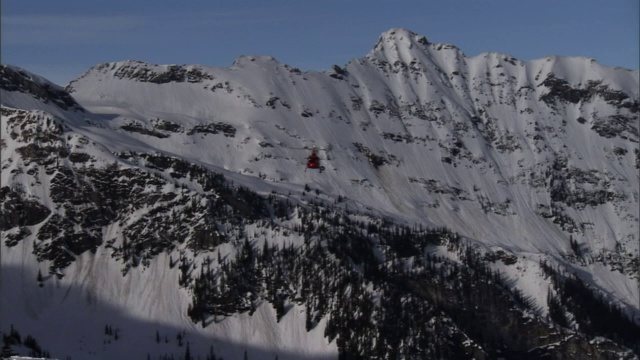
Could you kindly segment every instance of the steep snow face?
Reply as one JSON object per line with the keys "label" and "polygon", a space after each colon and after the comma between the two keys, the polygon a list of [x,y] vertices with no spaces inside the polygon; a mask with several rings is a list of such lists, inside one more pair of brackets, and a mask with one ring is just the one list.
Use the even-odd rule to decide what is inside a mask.
{"label": "steep snow face", "polygon": [[[138,133],[126,134],[159,150],[264,179],[278,186],[313,183],[326,193],[343,196],[414,221],[446,226],[478,240],[518,251],[566,252],[570,235],[579,239],[595,253],[619,243],[632,252],[637,241],[637,172],[633,150],[639,134],[634,120],[638,110],[638,72],[607,68],[584,58],[550,58],[524,63],[504,54],[486,53],[469,59],[454,46],[428,43],[424,37],[401,28],[385,32],[369,55],[326,73],[302,72],[267,57],[242,57],[230,69],[193,66],[163,66],[132,62],[104,64],[89,71],[67,88],[79,102],[94,112],[114,115],[102,125],[124,133],[123,127],[132,123],[148,128],[158,127],[152,121],[168,121],[183,130],[169,133],[168,138]],[[304,148],[313,146],[323,149],[326,171],[320,174],[303,169]],[[234,129],[234,135],[212,136],[197,129],[216,124]],[[571,178],[560,181],[555,178],[565,173]],[[110,144],[115,152],[127,147]]]}
{"label": "steep snow face", "polygon": [[[545,253],[572,256],[570,239],[576,239],[592,258],[620,258],[631,269],[631,259],[638,257],[638,190],[637,156],[638,72],[602,66],[589,59],[553,57],[525,63],[505,54],[487,53],[468,59],[456,46],[429,43],[424,37],[400,28],[384,32],[370,54],[326,73],[302,72],[267,57],[242,57],[230,69],[187,66],[162,66],[130,62],[99,65],[68,86],[78,102],[95,112],[116,115],[102,125],[125,135],[122,127],[133,122],[150,129],[156,127],[152,121],[168,121],[183,129],[158,138],[140,132],[125,134],[160,151],[265,180],[282,189],[312,184],[324,193],[342,196],[406,221],[450,228],[477,241],[523,253]],[[321,173],[304,169],[305,147],[319,147],[326,170]],[[234,128],[234,135],[211,135],[196,129],[217,124]],[[637,291],[610,289],[637,303]],[[129,145],[111,143],[112,151],[122,151]],[[187,76],[197,68],[198,78]]]}
{"label": "steep snow face", "polygon": [[[408,221],[448,227],[477,240],[516,251],[560,253],[567,252],[570,236],[577,238],[595,255],[621,245],[625,252],[637,255],[638,201],[635,145],[638,140],[638,72],[608,68],[584,58],[548,58],[525,63],[503,54],[489,53],[469,58],[452,45],[428,43],[424,37],[400,28],[385,32],[368,56],[326,73],[303,73],[267,57],[242,57],[230,69],[193,66],[165,66],[126,62],[99,65],[68,86],[76,100],[96,113],[117,115],[102,124],[123,133],[122,127],[133,122],[152,129],[152,120],[173,122],[183,130],[164,138],[135,133],[128,135],[157,149],[236,172],[264,178],[278,186],[314,184],[326,193],[345,196],[370,207],[400,215]],[[324,150],[326,172],[304,171],[303,158],[308,154],[300,149],[311,145]],[[226,124],[235,129],[234,136],[211,136],[195,129],[213,124]],[[115,152],[128,145],[109,144]]]}
{"label": "steep snow face", "polygon": [[[450,228],[486,252],[505,251],[516,256],[515,265],[495,265],[544,310],[549,280],[535,267],[542,260],[585,275],[584,279],[630,311],[638,314],[638,241],[639,95],[638,72],[602,66],[589,59],[552,57],[524,63],[505,54],[487,53],[468,58],[453,45],[429,43],[426,38],[403,29],[392,29],[384,33],[369,54],[326,72],[302,72],[270,57],[241,56],[230,69],[192,65],[155,65],[137,61],[108,62],[90,69],[66,88],[73,101],[44,80],[13,67],[3,67],[2,108],[2,187],[22,189],[14,200],[33,209],[32,222],[19,218],[2,230],[14,240],[24,238],[22,247],[7,247],[3,237],[2,264],[20,268],[24,263],[35,263],[60,234],[36,246],[42,221],[55,219],[80,238],[116,248],[124,241],[126,228],[141,223],[140,228],[166,234],[143,222],[170,205],[182,213],[190,202],[208,208],[207,190],[180,172],[181,163],[165,164],[137,153],[171,156],[222,174],[262,194],[288,194],[291,201],[309,202],[302,194],[310,185],[319,199],[330,202],[343,201],[350,209],[408,224]],[[176,283],[177,272],[161,273],[170,260],[155,258],[146,266],[158,270],[108,282],[122,270],[116,265],[97,266],[101,256],[85,253],[75,263],[62,255],[50,261],[71,266],[64,277],[55,286],[112,304],[129,315],[150,322],[167,312],[167,332],[192,325],[184,315],[188,301],[172,287],[149,288],[148,283]],[[276,353],[276,344],[309,356],[336,356],[336,343],[327,344],[322,324],[312,332],[292,330],[293,323],[301,324],[303,309],[293,308],[281,324],[267,319],[274,309],[264,304],[253,317],[243,315],[226,319],[222,327],[200,333],[228,344],[254,342],[270,356]],[[105,227],[82,213],[87,205],[62,189],[82,184],[87,170],[100,169],[116,163],[117,178],[100,171],[113,194],[128,186],[139,203],[122,211],[127,217]],[[324,172],[304,168],[311,148],[318,148]],[[54,316],[47,304],[28,304],[27,309],[35,319]],[[57,190],[76,201],[71,208],[56,208]],[[13,291],[24,292],[27,283],[3,278]],[[62,220],[66,215],[86,224],[85,229],[69,226]],[[191,232],[205,221],[195,216],[186,220]],[[153,179],[137,168],[152,169],[168,183]],[[75,173],[60,173],[57,160],[77,169]],[[302,243],[268,232],[270,241]],[[142,197],[154,193],[167,195],[154,203]],[[241,346],[230,346],[227,356],[241,356]],[[58,291],[51,301],[63,303],[67,296]],[[67,245],[71,251],[88,250],[80,243]],[[223,255],[237,251],[222,244]],[[37,288],[26,295],[37,299]],[[36,278],[35,270],[23,278]],[[89,290],[84,284],[101,284]],[[206,340],[196,342],[206,350]]]}

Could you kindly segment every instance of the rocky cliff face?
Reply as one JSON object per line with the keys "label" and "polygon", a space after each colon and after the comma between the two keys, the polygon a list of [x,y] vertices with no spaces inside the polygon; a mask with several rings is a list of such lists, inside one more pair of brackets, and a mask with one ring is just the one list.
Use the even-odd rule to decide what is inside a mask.
{"label": "rocky cliff face", "polygon": [[[240,326],[236,315],[274,310],[274,319],[250,317],[256,326],[269,326],[284,339],[290,328],[281,325],[304,313],[300,343],[352,358],[475,356],[479,358],[516,357],[634,357],[638,310],[638,96],[638,72],[604,67],[585,58],[548,58],[525,63],[506,55],[489,53],[470,58],[452,45],[429,43],[426,38],[399,28],[384,33],[368,55],[323,73],[302,72],[267,57],[241,57],[230,69],[190,65],[152,65],[137,61],[101,64],[91,69],[63,90],[23,70],[2,67],[2,266],[32,266],[49,274],[31,280],[48,289],[71,283],[91,293],[90,299],[109,299],[116,307],[138,302],[138,298],[177,289],[186,294],[170,301],[182,310],[167,320],[177,327],[199,324],[201,334],[235,343],[266,342],[271,355],[285,346],[286,340],[257,340],[248,335],[237,338],[224,328]],[[114,296],[109,286],[85,280],[100,277],[93,263],[102,262],[115,283],[133,283],[162,267],[166,258],[166,271],[176,276],[163,276],[155,290],[141,289]],[[324,172],[303,168],[310,148],[319,150]],[[134,307],[138,317],[167,309]],[[38,296],[17,286],[20,297]],[[45,305],[38,313],[56,310]]]}

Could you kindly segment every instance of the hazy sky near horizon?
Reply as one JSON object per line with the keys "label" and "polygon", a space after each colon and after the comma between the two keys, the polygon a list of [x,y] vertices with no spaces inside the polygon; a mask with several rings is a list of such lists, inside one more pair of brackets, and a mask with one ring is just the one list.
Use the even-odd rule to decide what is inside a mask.
{"label": "hazy sky near horizon", "polygon": [[640,67],[640,0],[395,0],[288,0],[276,1],[240,0],[158,0],[154,1],[132,0],[91,1],[83,0],[2,0],[0,62],[19,66],[61,85],[65,85],[94,65],[110,61],[139,60],[157,64],[193,64],[227,67],[240,55],[271,55],[279,61],[301,69],[323,71],[335,64],[344,65],[352,59],[365,56],[373,47],[382,32],[395,27],[405,28],[427,37],[430,42],[454,44],[468,56],[475,56],[484,52],[499,52],[527,61],[553,55],[590,57],[607,66],[620,66],[636,70]]}

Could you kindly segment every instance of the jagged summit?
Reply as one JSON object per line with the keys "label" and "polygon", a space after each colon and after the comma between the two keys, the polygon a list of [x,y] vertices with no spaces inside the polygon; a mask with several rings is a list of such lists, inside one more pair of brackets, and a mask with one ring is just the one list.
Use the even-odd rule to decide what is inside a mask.
{"label": "jagged summit", "polygon": [[422,68],[421,72],[427,67],[434,67],[444,69],[449,72],[460,71],[460,67],[464,61],[465,57],[464,53],[454,45],[429,42],[426,37],[402,28],[393,28],[383,33],[382,33],[373,49],[367,54],[366,59],[375,63],[380,67],[384,67],[389,63],[393,68],[398,66],[412,68]]}
{"label": "jagged summit", "polygon": [[401,28],[391,28],[381,34],[377,43],[374,48],[378,49],[385,44],[392,43],[403,43],[409,45],[413,42],[419,43],[423,45],[428,45],[429,43],[425,36],[418,34],[407,29]]}
{"label": "jagged summit", "polygon": [[413,58],[412,52],[419,51],[425,51],[426,47],[429,43],[425,36],[419,35],[409,30],[400,28],[393,28],[381,34],[376,44],[368,56],[369,58],[373,57],[378,58],[383,57],[393,63],[395,60],[407,58]]}

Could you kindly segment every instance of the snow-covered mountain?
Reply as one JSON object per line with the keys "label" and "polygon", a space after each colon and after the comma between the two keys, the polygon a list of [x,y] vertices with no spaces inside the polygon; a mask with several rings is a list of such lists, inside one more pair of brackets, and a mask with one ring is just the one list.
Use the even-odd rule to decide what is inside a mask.
{"label": "snow-covered mountain", "polygon": [[[527,62],[497,52],[468,57],[453,45],[428,43],[427,39],[402,28],[385,31],[369,54],[326,72],[303,72],[265,56],[240,57],[229,69],[192,65],[154,65],[134,60],[97,65],[63,89],[22,69],[7,65],[1,68],[2,102],[2,331],[9,335],[9,324],[32,334],[53,356],[83,358],[159,356],[184,353],[186,345],[176,348],[177,334],[204,358],[212,346],[224,358],[321,358],[399,355],[418,358],[463,354],[489,358],[527,354],[533,358],[562,353],[635,357],[640,350],[630,345],[640,326],[639,263],[639,71],[601,66],[592,59],[553,57]],[[471,287],[483,284],[513,301],[500,304],[529,319],[521,339],[508,338],[515,328],[494,323],[516,323],[479,304],[486,325],[470,325],[463,315],[477,289],[464,288],[463,299],[442,301],[465,282],[463,274],[476,274]],[[416,312],[428,327],[406,326],[412,331],[394,344],[386,315]],[[305,169],[305,157],[317,147],[325,170]],[[592,311],[600,306],[621,319],[617,324],[601,324]],[[434,346],[420,345],[429,337]]]}

